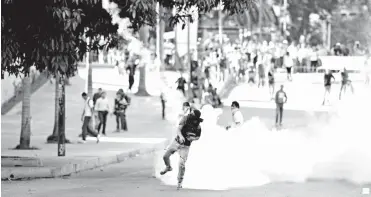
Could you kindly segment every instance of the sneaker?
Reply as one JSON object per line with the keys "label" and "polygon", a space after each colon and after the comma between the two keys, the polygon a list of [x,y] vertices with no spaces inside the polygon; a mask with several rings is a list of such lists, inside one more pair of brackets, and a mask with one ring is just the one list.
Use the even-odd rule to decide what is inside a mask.
{"label": "sneaker", "polygon": [[177,187],[177,191],[178,190],[182,188],[182,183],[178,183]]}
{"label": "sneaker", "polygon": [[96,138],[97,142],[96,140],[96,143],[99,143],[101,135],[100,137],[99,133]]}
{"label": "sneaker", "polygon": [[172,171],[172,168],[171,167],[166,167],[162,172],[161,170],[160,175],[163,175],[170,171]]}
{"label": "sneaker", "polygon": [[81,140],[77,142],[80,144],[85,144],[86,142],[86,140]]}

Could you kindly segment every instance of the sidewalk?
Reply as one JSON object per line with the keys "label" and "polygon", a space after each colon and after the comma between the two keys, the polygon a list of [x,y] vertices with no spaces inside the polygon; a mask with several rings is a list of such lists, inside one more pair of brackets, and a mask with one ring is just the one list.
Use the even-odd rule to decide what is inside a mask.
{"label": "sidewalk", "polygon": [[[72,144],[66,144],[66,157],[57,157],[57,144],[46,144],[46,137],[52,133],[54,124],[54,85],[47,83],[35,93],[31,97],[31,113],[32,117],[31,124],[31,145],[41,149],[39,150],[10,150],[19,144],[21,115],[21,103],[16,106],[6,115],[2,115],[1,141],[2,139],[2,156],[32,157],[42,163],[41,167],[2,167],[2,179],[7,179],[12,176],[15,179],[30,178],[42,178],[63,176],[82,171],[100,167],[109,164],[123,161],[138,154],[147,153],[164,148],[173,131],[173,124],[169,121],[163,121],[161,117],[161,104],[158,96],[150,97],[137,97],[131,94],[132,100],[131,105],[127,112],[127,118],[129,131],[125,133],[113,133],[116,125],[114,116],[108,116],[106,133],[108,137],[102,137],[101,142],[97,144],[94,139],[89,138],[87,144],[77,144],[78,136],[81,132],[81,113],[83,102],[80,93],[84,91],[85,81],[78,76],[70,80],[72,86],[66,86],[66,138],[72,141]],[[120,88],[126,89],[119,84],[117,89],[106,89],[108,98],[112,99],[112,104],[115,97],[115,92]],[[103,75],[98,70],[93,69],[93,81]],[[117,82],[110,75],[105,75],[107,81],[112,81],[113,86]],[[169,106],[168,113],[175,111]],[[147,80],[148,84],[154,84],[152,80]],[[92,85],[97,86],[95,82]]]}

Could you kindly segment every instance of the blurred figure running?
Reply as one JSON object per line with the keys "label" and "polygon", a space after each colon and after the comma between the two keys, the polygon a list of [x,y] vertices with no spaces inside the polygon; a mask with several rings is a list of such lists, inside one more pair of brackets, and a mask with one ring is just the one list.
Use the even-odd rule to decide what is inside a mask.
{"label": "blurred figure running", "polygon": [[323,101],[322,105],[325,105],[326,101],[329,105],[330,102],[328,101],[330,100],[331,88],[332,82],[335,81],[335,77],[332,75],[332,71],[327,69],[325,74],[324,77],[324,82],[325,92]]}

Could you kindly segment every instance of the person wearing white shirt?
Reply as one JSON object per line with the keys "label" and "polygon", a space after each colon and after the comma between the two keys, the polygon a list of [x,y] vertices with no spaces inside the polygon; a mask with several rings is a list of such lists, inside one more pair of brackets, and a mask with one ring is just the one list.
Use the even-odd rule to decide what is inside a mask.
{"label": "person wearing white shirt", "polygon": [[240,110],[240,106],[238,102],[237,101],[233,101],[231,105],[232,115],[233,122],[232,125],[226,127],[227,131],[228,130],[231,128],[235,128],[239,127],[244,123],[244,119],[242,114]]}
{"label": "person wearing white shirt", "polygon": [[97,138],[97,144],[99,141],[99,134],[96,132],[91,128],[89,126],[93,113],[94,103],[93,105],[93,100],[89,98],[85,92],[82,93],[82,98],[84,99],[85,103],[84,102],[84,107],[81,119],[83,121],[82,130],[82,143],[85,143],[87,134],[88,133],[93,136]]}
{"label": "person wearing white shirt", "polygon": [[98,128],[98,132],[99,134],[102,126],[103,126],[102,130],[102,134],[105,135],[106,135],[106,131],[105,133],[106,128],[107,116],[109,114],[110,108],[109,101],[107,97],[106,96],[106,92],[102,92],[101,96],[96,102],[95,106],[95,110],[98,114],[99,121]]}

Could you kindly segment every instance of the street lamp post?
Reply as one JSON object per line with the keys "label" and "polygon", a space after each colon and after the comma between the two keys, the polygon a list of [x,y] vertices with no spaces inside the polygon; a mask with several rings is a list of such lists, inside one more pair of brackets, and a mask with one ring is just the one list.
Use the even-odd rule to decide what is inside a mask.
{"label": "street lamp post", "polygon": [[190,71],[189,72],[190,75],[188,83],[188,87],[189,97],[190,97],[189,99],[195,95],[192,95],[191,87],[192,73],[192,65],[190,46],[190,23],[191,25],[190,20],[189,18],[187,21],[187,49],[188,63]]}
{"label": "street lamp post", "polygon": [[260,0],[259,5],[259,20],[258,24],[259,28],[259,40],[262,40],[263,37],[262,36],[263,31],[262,33],[263,19],[263,0]]}
{"label": "street lamp post", "polygon": [[327,21],[327,46],[330,51],[331,48],[331,22],[329,18]]}

